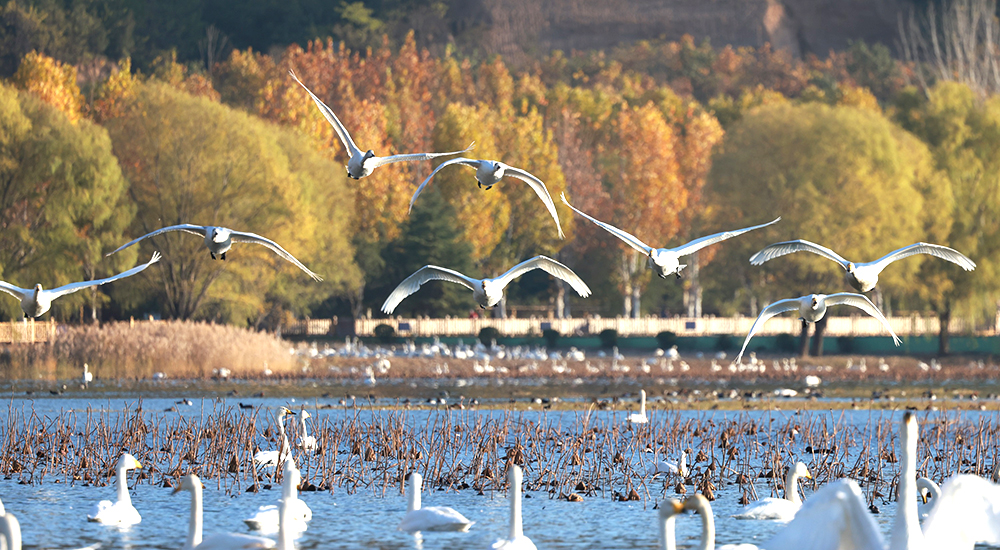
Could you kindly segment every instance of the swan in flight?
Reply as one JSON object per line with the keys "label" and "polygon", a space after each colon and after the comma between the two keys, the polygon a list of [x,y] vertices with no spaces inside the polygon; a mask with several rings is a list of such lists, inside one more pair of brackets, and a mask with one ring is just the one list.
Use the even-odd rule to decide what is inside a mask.
{"label": "swan in flight", "polygon": [[920,519],[924,521],[941,497],[941,488],[936,482],[925,477],[921,477],[916,480],[916,484],[920,501],[918,504],[918,514]]}
{"label": "swan in flight", "polygon": [[583,298],[591,294],[589,287],[569,268],[557,261],[540,255],[520,263],[497,278],[473,279],[453,270],[432,265],[424,266],[400,283],[383,304],[382,311],[390,315],[403,299],[416,292],[425,283],[432,280],[443,280],[463,285],[472,290],[474,299],[484,309],[493,307],[503,299],[503,290],[512,280],[533,269],[540,269],[566,282]]}
{"label": "swan in flight", "polygon": [[811,475],[806,465],[797,461],[794,467],[788,469],[784,483],[785,498],[778,498],[768,497],[749,504],[732,517],[739,519],[770,520],[791,521],[802,505],[802,501],[798,493],[798,478],[803,477],[811,480]]}
{"label": "swan in flight", "polygon": [[302,83],[291,69],[288,74],[307,92],[322,114],[331,125],[342,142],[350,158],[346,167],[348,176],[354,179],[360,179],[369,175],[378,167],[389,163],[428,160],[439,157],[464,153],[472,149],[474,143],[464,150],[441,153],[427,153],[403,154],[384,157],[377,157],[372,150],[364,152],[356,145],[346,128],[332,110]]}
{"label": "swan in flight", "polygon": [[298,497],[297,489],[301,481],[301,475],[293,460],[289,458],[284,462],[282,487],[282,497],[278,505],[270,505],[260,506],[255,514],[243,521],[252,530],[268,534],[281,533],[281,506],[285,507],[286,531],[298,533],[305,531],[307,527],[306,523],[312,519],[312,512],[308,505]]}
{"label": "swan in flight", "polygon": [[62,296],[76,292],[82,289],[101,285],[131,276],[141,272],[161,259],[159,252],[154,252],[150,261],[113,276],[106,278],[68,284],[57,288],[45,290],[39,283],[32,289],[23,289],[0,280],[0,290],[20,300],[20,305],[25,317],[39,317],[50,309],[52,301]]}
{"label": "swan in flight", "polygon": [[[713,512],[710,504],[707,498],[700,494],[694,494],[685,501],[683,509],[696,512],[701,516],[702,524],[702,528],[701,541],[698,550],[715,550],[715,529]],[[718,550],[758,550],[757,546],[750,544],[727,544],[718,547]]]}
{"label": "swan in flight", "polygon": [[495,550],[537,550],[533,542],[523,534],[521,507],[521,487],[523,474],[521,468],[515,464],[511,464],[508,472],[510,508],[510,530],[508,539],[499,539],[490,547]]}
{"label": "swan in flight", "polygon": [[679,279],[681,271],[687,265],[678,263],[681,257],[690,255],[704,248],[739,235],[777,223],[781,218],[779,217],[768,223],[731,231],[722,232],[699,238],[681,246],[671,249],[650,247],[634,236],[609,224],[599,221],[577,209],[569,203],[563,193],[560,199],[575,212],[612,234],[630,246],[648,257],[648,266],[662,279],[674,273]]}
{"label": "swan in flight", "polygon": [[280,450],[258,451],[253,458],[255,464],[259,467],[272,468],[276,468],[281,458],[285,456],[286,460],[290,455],[290,449],[284,426],[284,418],[289,415],[294,416],[296,413],[281,405],[276,415],[277,423],[277,428],[279,432],[279,438]]}
{"label": "swan in flight", "polygon": [[275,242],[254,233],[236,231],[223,227],[193,225],[195,224],[180,224],[159,229],[127,243],[105,256],[112,255],[141,241],[167,232],[178,231],[193,234],[203,237],[206,246],[209,250],[211,258],[215,260],[218,255],[222,260],[226,260],[226,254],[234,243],[257,244],[263,245],[284,259],[290,262],[303,271],[316,281],[323,281],[321,277],[307,268],[296,258]]}
{"label": "swan in flight", "polygon": [[298,447],[300,450],[312,452],[312,451],[316,451],[317,447],[316,437],[308,435],[306,420],[312,416],[307,411],[302,409],[300,419],[302,434]]}
{"label": "swan in flight", "polygon": [[637,413],[631,413],[628,418],[628,423],[635,423],[639,424],[648,423],[648,419],[645,412],[646,404],[646,393],[644,389],[640,389],[640,411]]}
{"label": "swan in flight", "polygon": [[[916,473],[918,428],[915,415],[908,411],[903,414],[899,436],[901,452],[897,508],[890,534],[888,550],[926,550],[944,548],[951,550],[972,550],[976,542],[1000,544],[1000,487],[978,476],[960,475],[952,477],[942,486],[940,500],[921,527],[918,517]],[[829,483],[815,493],[805,502],[795,518],[781,531],[762,546],[769,550],[829,549],[850,550],[886,550],[885,542],[868,509],[859,485],[849,478]]]}
{"label": "swan in flight", "polygon": [[185,490],[191,492],[191,504],[190,519],[188,535],[182,550],[242,550],[275,547],[275,541],[268,538],[240,534],[228,533],[215,534],[203,539],[202,515],[203,510],[202,497],[203,486],[198,476],[193,473],[184,477],[173,493]]}
{"label": "swan in flight", "polygon": [[808,322],[814,323],[824,318],[828,305],[848,305],[861,309],[878,320],[891,335],[896,346],[900,345],[901,341],[894,333],[889,323],[880,310],[864,295],[851,293],[838,293],[830,295],[814,294],[793,299],[778,300],[763,309],[751,327],[740,352],[734,363],[739,364],[749,342],[758,329],[774,316],[791,311],[798,311],[800,318]]}
{"label": "swan in flight", "polygon": [[513,177],[527,183],[542,201],[556,224],[559,238],[565,238],[561,226],[553,201],[544,183],[539,178],[524,170],[494,160],[478,160],[463,158],[454,158],[441,163],[419,186],[412,197],[410,203],[410,210],[419,195],[438,171],[453,164],[460,164],[477,169],[475,176],[480,188],[490,189],[505,176]]}
{"label": "swan in flight", "polygon": [[917,243],[896,250],[875,261],[866,263],[856,263],[848,261],[832,250],[817,244],[802,239],[771,244],[750,257],[751,265],[760,265],[772,259],[799,251],[811,252],[837,262],[846,270],[845,277],[851,286],[861,292],[868,292],[875,288],[880,272],[892,262],[918,254],[928,254],[955,263],[967,271],[975,270],[976,265],[973,261],[956,250],[940,245],[924,243]]}
{"label": "swan in flight", "polygon": [[464,516],[452,508],[440,506],[428,507],[421,507],[421,499],[420,494],[422,486],[422,477],[419,473],[414,472],[409,475],[408,501],[407,512],[397,528],[401,531],[412,533],[426,531],[468,531],[474,522],[470,521]]}
{"label": "swan in flight", "polygon": [[116,463],[117,485],[117,501],[103,500],[94,505],[87,516],[88,521],[109,525],[133,525],[141,522],[141,516],[132,504],[127,483],[127,471],[133,469],[142,468],[142,464],[129,453],[123,453]]}

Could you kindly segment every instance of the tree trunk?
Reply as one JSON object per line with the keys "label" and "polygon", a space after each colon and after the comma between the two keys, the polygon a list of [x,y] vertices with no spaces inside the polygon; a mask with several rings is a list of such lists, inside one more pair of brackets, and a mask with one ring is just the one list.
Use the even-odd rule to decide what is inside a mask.
{"label": "tree trunk", "polygon": [[815,329],[812,341],[812,345],[811,354],[816,357],[823,356],[823,341],[825,329],[827,322],[827,317],[824,317],[815,323]]}
{"label": "tree trunk", "polygon": [[637,319],[641,317],[641,288],[637,285],[632,286],[632,296],[631,300],[632,304],[632,310],[631,314],[632,318]]}
{"label": "tree trunk", "polygon": [[623,317],[629,317],[631,313],[632,307],[632,285],[627,283],[623,298]]}
{"label": "tree trunk", "polygon": [[507,319],[506,300],[506,296],[504,296],[497,305],[494,309],[495,316],[502,319]]}
{"label": "tree trunk", "polygon": [[939,330],[939,355],[948,355],[950,351],[950,342],[949,327],[951,316],[950,304],[943,311],[939,312],[939,321],[940,325]]}
{"label": "tree trunk", "polygon": [[799,350],[799,357],[808,357],[809,331],[809,323],[804,320],[801,320],[802,326],[800,335]]}
{"label": "tree trunk", "polygon": [[701,317],[702,313],[702,288],[700,285],[700,266],[697,252],[690,256],[687,274],[688,283],[684,291],[683,301],[686,309],[686,316],[694,318]]}
{"label": "tree trunk", "polygon": [[556,308],[556,318],[561,319],[565,318],[567,307],[565,283],[561,280],[558,280],[557,285]]}

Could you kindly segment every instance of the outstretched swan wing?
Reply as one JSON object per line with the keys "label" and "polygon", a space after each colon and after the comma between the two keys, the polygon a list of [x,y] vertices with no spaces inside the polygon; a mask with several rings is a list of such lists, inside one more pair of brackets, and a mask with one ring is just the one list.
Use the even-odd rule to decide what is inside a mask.
{"label": "outstretched swan wing", "polygon": [[838,293],[826,296],[826,301],[827,305],[849,305],[861,309],[881,322],[885,329],[891,334],[896,346],[900,345],[901,341],[893,331],[888,321],[879,309],[864,295],[852,293]]}
{"label": "outstretched swan wing", "polygon": [[154,252],[151,258],[147,263],[139,265],[116,275],[106,278],[73,283],[49,290],[50,295],[52,299],[65,295],[73,293],[84,288],[98,286],[134,275],[144,270],[161,259],[160,252]]}
{"label": "outstretched swan wing", "polygon": [[567,283],[582,297],[588,297],[592,292],[583,280],[568,267],[555,260],[540,254],[513,267],[495,280],[501,283],[503,289],[514,279],[525,273],[534,269],[541,269]]}
{"label": "outstretched swan wing", "polygon": [[889,263],[917,254],[928,254],[949,261],[958,265],[967,271],[971,271],[975,269],[976,265],[971,259],[954,249],[940,245],[925,243],[921,242],[898,249],[875,261],[870,264],[878,267],[879,272],[886,267]]}
{"label": "outstretched swan wing", "polygon": [[417,189],[411,199],[408,211],[412,211],[412,206],[419,195],[438,171],[447,166],[454,164],[461,164],[478,169],[481,161],[460,157],[447,160],[436,167],[426,179],[421,184]]}
{"label": "outstretched swan wing", "polygon": [[812,495],[802,506],[793,520],[760,547],[769,550],[798,550],[804,548],[815,550],[884,550],[883,540],[865,502],[857,483],[849,479],[842,479],[829,483]]}
{"label": "outstretched swan wing", "polygon": [[159,229],[131,241],[106,255],[106,257],[114,254],[143,240],[149,238],[171,231],[180,231],[197,235],[204,237],[206,233],[206,227],[192,224],[180,224]]}
{"label": "outstretched swan wing", "polygon": [[742,348],[735,361],[738,365],[749,342],[754,334],[771,318],[782,313],[799,310],[801,305],[800,299],[786,299],[777,301],[769,305],[762,310],[750,329],[746,337]]}
{"label": "outstretched swan wing", "polygon": [[310,96],[320,111],[326,119],[333,127],[338,136],[342,141],[349,156],[352,157],[360,150],[353,140],[346,128],[341,122],[334,112],[297,78],[293,71],[288,71],[292,77]]}
{"label": "outstretched swan wing", "polygon": [[534,191],[542,201],[557,225],[558,234],[561,239],[565,239],[553,201],[544,183],[538,178],[526,171],[515,167],[507,166],[504,174],[525,181]]}
{"label": "outstretched swan wing", "polygon": [[672,249],[675,254],[679,257],[691,254],[703,248],[748,232],[774,224],[782,219],[779,217],[774,220],[767,223],[741,229],[723,232],[699,238],[679,247]]}
{"label": "outstretched swan wing", "polygon": [[935,505],[922,527],[929,548],[950,548],[958,550],[971,550],[976,543],[984,543],[992,545],[1000,544],[1000,487],[981,477],[972,475],[958,475],[945,482],[941,489],[940,501]]}
{"label": "outstretched swan wing", "polygon": [[301,262],[275,242],[256,234],[237,231],[231,231],[231,240],[236,243],[259,244],[268,248],[284,259],[292,263],[307,274],[316,281],[323,281],[321,277],[304,266]]}
{"label": "outstretched swan wing", "polygon": [[599,221],[577,209],[570,204],[563,193],[561,196],[561,200],[576,213],[584,217],[613,235],[617,237],[636,250],[644,254],[648,255],[653,249],[634,236],[609,224]]}
{"label": "outstretched swan wing", "polygon": [[374,157],[370,162],[373,169],[386,164],[398,162],[418,161],[427,160],[439,157],[465,153],[474,148],[475,142],[473,142],[465,149],[458,151],[435,153],[424,153],[402,154],[383,157]]}
{"label": "outstretched swan wing", "polygon": [[429,265],[421,268],[401,282],[388,297],[381,308],[384,313],[391,314],[401,301],[418,290],[425,283],[432,280],[442,280],[460,284],[474,291],[479,281],[470,278],[456,271],[437,266]]}
{"label": "outstretched swan wing", "polygon": [[772,259],[792,253],[800,251],[805,251],[820,255],[838,263],[846,270],[848,266],[849,262],[838,254],[830,249],[814,243],[800,239],[791,241],[777,243],[769,245],[755,254],[750,259],[751,265],[760,265]]}
{"label": "outstretched swan wing", "polygon": [[0,291],[4,292],[13,296],[19,299],[23,299],[27,296],[31,294],[34,290],[24,289],[21,288],[0,280]]}

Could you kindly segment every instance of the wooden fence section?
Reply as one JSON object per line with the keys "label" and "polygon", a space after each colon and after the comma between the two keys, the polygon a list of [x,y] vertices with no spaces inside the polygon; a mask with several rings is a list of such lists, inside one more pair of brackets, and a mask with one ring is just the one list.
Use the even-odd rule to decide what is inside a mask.
{"label": "wooden fence section", "polygon": [[33,319],[0,323],[0,343],[27,343],[50,342],[54,340],[56,333],[57,324],[52,320],[41,322],[37,322]]}

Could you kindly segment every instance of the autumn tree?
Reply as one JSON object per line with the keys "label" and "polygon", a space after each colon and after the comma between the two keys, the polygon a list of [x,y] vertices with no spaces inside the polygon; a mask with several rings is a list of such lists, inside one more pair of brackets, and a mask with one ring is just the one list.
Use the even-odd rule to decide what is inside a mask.
{"label": "autumn tree", "polygon": [[31,52],[25,56],[13,79],[14,85],[35,95],[40,99],[59,110],[71,121],[79,120],[83,99],[76,81],[77,75],[75,67],[64,64],[52,58],[36,52]]}

